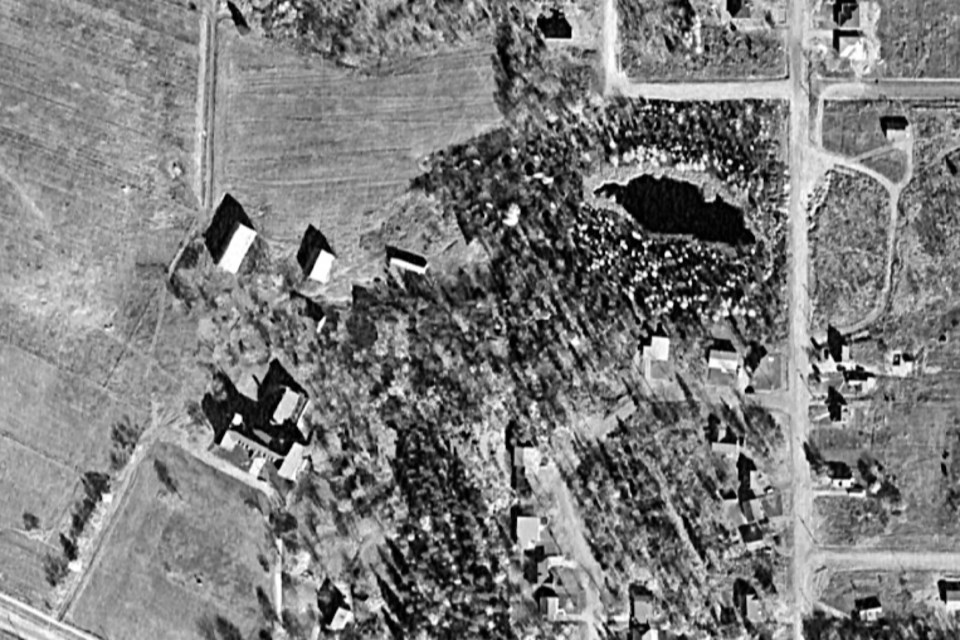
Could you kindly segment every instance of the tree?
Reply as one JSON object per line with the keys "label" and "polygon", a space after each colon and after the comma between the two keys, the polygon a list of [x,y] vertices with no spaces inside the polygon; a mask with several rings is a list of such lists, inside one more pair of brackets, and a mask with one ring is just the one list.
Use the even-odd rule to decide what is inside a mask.
{"label": "tree", "polygon": [[59,539],[65,556],[68,561],[73,561],[77,559],[78,555],[78,550],[76,542],[62,533],[59,533]]}
{"label": "tree", "polygon": [[171,475],[168,468],[165,463],[158,459],[154,459],[153,465],[158,478],[166,491],[175,494],[179,496],[177,484]]}
{"label": "tree", "polygon": [[269,597],[262,587],[258,586],[256,589],[256,597],[261,610],[261,614],[265,620],[273,622],[277,618],[275,609]]}
{"label": "tree", "polygon": [[49,553],[44,556],[43,565],[45,577],[49,585],[54,587],[58,585],[68,573],[68,562],[63,556],[55,555]]}
{"label": "tree", "polygon": [[26,531],[31,531],[35,530],[40,527],[40,522],[39,518],[35,515],[29,512],[24,512],[22,517],[23,519],[23,526]]}

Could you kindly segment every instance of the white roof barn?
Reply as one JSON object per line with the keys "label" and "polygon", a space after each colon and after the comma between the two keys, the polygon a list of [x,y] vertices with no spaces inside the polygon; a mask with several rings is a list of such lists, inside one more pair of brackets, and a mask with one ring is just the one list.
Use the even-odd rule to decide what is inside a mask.
{"label": "white roof barn", "polygon": [[205,243],[216,264],[227,272],[237,274],[244,258],[253,244],[257,235],[252,223],[240,204],[229,194],[225,194],[215,213],[210,225],[204,234]]}
{"label": "white roof barn", "polygon": [[324,284],[329,281],[333,263],[336,257],[326,237],[314,225],[309,225],[303,237],[297,256],[298,263],[308,279]]}

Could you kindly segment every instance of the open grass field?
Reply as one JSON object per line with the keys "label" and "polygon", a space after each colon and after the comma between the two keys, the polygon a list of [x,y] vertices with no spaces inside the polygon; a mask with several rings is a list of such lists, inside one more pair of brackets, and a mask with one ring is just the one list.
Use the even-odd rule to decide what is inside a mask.
{"label": "open grass field", "polygon": [[880,0],[880,19],[877,26],[881,44],[881,56],[885,64],[882,69],[883,75],[899,77],[960,77],[960,4],[953,0]]}
{"label": "open grass field", "polygon": [[[257,555],[271,553],[263,516],[243,502],[252,490],[203,464],[173,445],[157,444],[137,470],[132,488],[103,547],[102,556],[90,569],[86,584],[68,611],[65,620],[106,638],[201,639],[198,624],[205,617],[221,615],[236,625],[247,638],[258,629],[260,612],[256,596],[257,586],[272,594],[268,574],[258,564]],[[165,493],[154,469],[155,460],[165,464],[179,494]]]}
{"label": "open grass field", "polygon": [[199,19],[186,2],[69,1],[65,2],[1,0],[0,49],[5,63],[0,71],[0,188],[4,210],[0,220],[4,242],[0,244],[0,279],[7,298],[35,315],[58,315],[62,321],[84,327],[101,326],[123,312],[129,298],[145,291],[137,266],[168,260],[193,213],[196,202],[186,181],[191,173],[196,106]]}
{"label": "open grass field", "polygon": [[859,598],[875,595],[879,596],[884,612],[904,614],[917,611],[919,608],[942,609],[942,604],[939,600],[937,581],[943,577],[941,574],[922,571],[881,572],[875,571],[842,571],[831,572],[820,595],[820,601],[844,613],[848,614],[855,609],[854,601]]}
{"label": "open grass field", "polygon": [[816,325],[822,325],[828,322],[843,326],[857,321],[872,309],[882,288],[886,255],[886,241],[889,219],[889,195],[885,188],[872,178],[859,173],[844,171],[834,171],[827,177],[830,186],[824,201],[813,215],[810,234],[812,254],[810,279]]}
{"label": "open grass field", "polygon": [[960,404],[956,397],[956,375],[887,381],[883,384],[866,419],[855,429],[816,429],[811,439],[826,460],[840,460],[849,463],[859,481],[857,460],[873,458],[883,466],[883,472],[900,492],[902,513],[881,515],[882,509],[872,500],[845,498],[817,498],[817,508],[822,518],[820,534],[823,544],[851,544],[880,548],[915,549],[953,549],[960,540],[960,519],[956,516],[960,506],[960,466],[955,472],[951,465],[960,462]]}
{"label": "open grass field", "polygon": [[[501,123],[501,117],[494,101],[494,77],[490,49],[472,49],[404,63],[374,78],[350,74],[316,58],[305,58],[274,43],[235,36],[231,29],[221,29],[217,100],[218,116],[215,138],[216,194],[231,192],[251,212],[254,222],[266,237],[295,250],[308,224],[312,223],[323,231],[340,257],[334,268],[334,286],[341,285],[361,273],[380,276],[384,259],[381,246],[372,256],[359,245],[362,235],[379,230],[386,215],[380,210],[406,190],[411,179],[419,173],[418,163],[427,153],[468,139]],[[372,258],[377,265],[374,273],[365,272]]]}

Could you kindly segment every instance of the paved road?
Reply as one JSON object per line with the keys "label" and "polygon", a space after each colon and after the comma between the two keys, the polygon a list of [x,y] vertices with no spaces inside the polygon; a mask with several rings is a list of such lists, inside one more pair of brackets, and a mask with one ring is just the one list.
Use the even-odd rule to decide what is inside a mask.
{"label": "paved road", "polygon": [[98,637],[63,623],[44,613],[20,602],[6,595],[0,594],[0,630],[26,640],[100,640]]}

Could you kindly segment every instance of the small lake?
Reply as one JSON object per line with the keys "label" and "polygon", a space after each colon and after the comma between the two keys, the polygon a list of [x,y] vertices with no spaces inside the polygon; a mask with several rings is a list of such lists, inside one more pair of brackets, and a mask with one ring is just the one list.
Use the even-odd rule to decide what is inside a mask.
{"label": "small lake", "polygon": [[755,237],[745,224],[743,212],[719,198],[711,202],[706,202],[700,189],[688,183],[665,178],[656,178],[649,176],[641,176],[631,180],[625,185],[612,182],[604,184],[594,191],[594,195],[611,198],[623,207],[642,227],[650,232],[664,234],[691,235],[705,242],[721,242],[731,245],[753,244]]}

